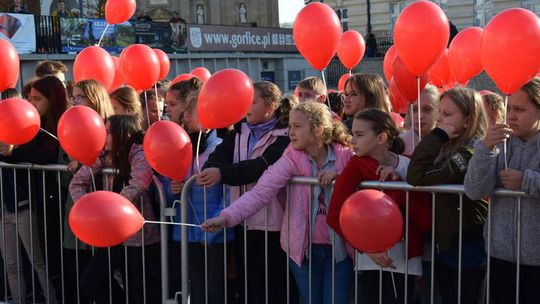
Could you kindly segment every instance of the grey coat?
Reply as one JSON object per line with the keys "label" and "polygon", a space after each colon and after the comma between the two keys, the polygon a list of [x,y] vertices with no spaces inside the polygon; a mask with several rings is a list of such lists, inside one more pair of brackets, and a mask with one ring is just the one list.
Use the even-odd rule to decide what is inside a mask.
{"label": "grey coat", "polygon": [[[523,174],[521,190],[536,198],[523,198],[521,205],[521,240],[520,263],[526,265],[540,266],[540,132],[532,138],[525,142],[516,137],[511,137],[508,141],[507,156],[509,168],[520,170]],[[470,161],[464,184],[466,195],[473,199],[477,199],[491,195],[496,187],[503,187],[499,177],[499,171],[504,169],[503,143],[499,144],[491,151],[487,149],[482,140],[475,143],[475,153]],[[491,256],[506,261],[516,263],[517,227],[517,216],[518,206],[516,198],[508,197],[492,197],[491,204]],[[487,225],[485,225],[484,236],[487,241]]]}

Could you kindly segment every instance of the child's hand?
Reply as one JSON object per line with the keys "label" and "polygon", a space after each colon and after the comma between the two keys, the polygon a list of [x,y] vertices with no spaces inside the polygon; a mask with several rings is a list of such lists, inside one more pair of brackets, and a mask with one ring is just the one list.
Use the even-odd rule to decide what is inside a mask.
{"label": "child's hand", "polygon": [[437,127],[443,130],[448,135],[449,139],[453,139],[457,138],[460,134],[461,133],[457,132],[455,127],[451,125],[447,124],[439,124],[441,125],[437,125]]}
{"label": "child's hand", "polygon": [[393,260],[389,257],[387,252],[382,252],[384,253],[366,253],[371,260],[382,268],[389,268],[396,269],[396,268],[393,264]]}
{"label": "child's hand", "polygon": [[76,172],[79,168],[79,162],[75,160],[72,160],[67,166],[67,170],[72,173],[76,173]]}
{"label": "child's hand", "polygon": [[172,180],[170,185],[171,191],[174,194],[180,193],[182,190],[185,183],[182,181],[180,181]]}
{"label": "child's hand", "polygon": [[217,184],[221,181],[221,176],[219,168],[208,168],[201,171],[198,175],[197,173],[196,181],[198,184],[204,186],[209,187],[213,186]]}
{"label": "child's hand", "polygon": [[512,190],[520,190],[523,178],[523,174],[520,170],[510,169],[502,170],[499,173],[501,181],[503,184],[505,188]]}
{"label": "child's hand", "polygon": [[15,145],[11,145],[1,142],[0,143],[0,155],[5,156],[11,156],[14,146]]}
{"label": "child's hand", "polygon": [[386,180],[397,180],[401,177],[399,175],[392,166],[388,166],[380,165],[379,166],[376,171],[376,174],[380,176],[379,180],[380,182],[384,182]]}
{"label": "child's hand", "polygon": [[505,124],[494,124],[488,128],[486,135],[483,141],[486,148],[492,151],[496,145],[504,141],[509,138],[511,133],[512,133],[512,129],[510,129],[509,125]]}
{"label": "child's hand", "polygon": [[322,187],[325,187],[331,184],[333,180],[335,180],[336,179],[338,175],[335,171],[331,170],[325,170],[327,171],[322,171],[318,174],[317,178]]}
{"label": "child's hand", "polygon": [[218,216],[207,220],[201,225],[201,229],[206,232],[216,232],[221,229],[225,228],[227,224],[227,222],[226,218],[222,216]]}

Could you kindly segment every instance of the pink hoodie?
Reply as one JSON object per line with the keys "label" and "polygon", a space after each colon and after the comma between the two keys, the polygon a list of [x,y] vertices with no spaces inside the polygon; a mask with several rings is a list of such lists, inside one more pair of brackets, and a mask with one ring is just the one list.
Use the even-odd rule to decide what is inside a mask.
{"label": "pink hoodie", "polygon": [[[311,166],[308,154],[304,151],[296,150],[289,145],[280,159],[273,165],[267,169],[254,187],[232,203],[229,207],[222,211],[221,215],[227,219],[228,227],[232,227],[240,224],[242,220],[256,213],[275,198],[280,189],[286,187],[290,179],[295,176],[311,176]],[[284,251],[288,253],[293,261],[300,265],[304,258],[309,241],[309,228],[310,186],[295,184],[290,186],[289,215],[285,212],[283,219],[281,231],[281,245]],[[338,174],[343,170],[352,155],[352,151],[347,147],[337,144],[331,144],[336,157],[334,169]]]}

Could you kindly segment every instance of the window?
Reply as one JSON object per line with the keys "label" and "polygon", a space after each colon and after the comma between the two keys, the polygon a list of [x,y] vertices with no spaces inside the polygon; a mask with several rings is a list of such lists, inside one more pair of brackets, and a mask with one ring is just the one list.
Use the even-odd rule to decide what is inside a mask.
{"label": "window", "polygon": [[341,22],[341,24],[343,31],[347,31],[348,29],[348,9],[342,8],[340,9],[336,9],[336,11],[335,11]]}
{"label": "window", "polygon": [[522,7],[526,9],[530,10],[535,13],[535,14],[540,15],[540,0],[522,0]]}
{"label": "window", "polygon": [[492,16],[492,10],[493,6],[491,0],[475,0],[474,3],[474,26],[484,27],[488,23]]}
{"label": "window", "polygon": [[392,37],[395,23],[402,10],[406,7],[406,3],[405,1],[401,1],[401,2],[390,3],[390,31]]}

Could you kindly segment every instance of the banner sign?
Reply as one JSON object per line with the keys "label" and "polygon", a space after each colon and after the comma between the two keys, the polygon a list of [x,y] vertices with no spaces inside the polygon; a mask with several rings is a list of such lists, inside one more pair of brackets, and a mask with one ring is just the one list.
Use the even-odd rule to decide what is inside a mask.
{"label": "banner sign", "polygon": [[97,44],[105,29],[107,29],[100,45],[102,47],[110,53],[120,53],[126,47],[135,43],[135,30],[129,22],[125,22],[121,24],[111,25],[107,26],[105,19],[66,18],[61,18],[61,25],[62,31],[61,35],[62,51],[68,53],[75,53],[79,52],[86,47]]}
{"label": "banner sign", "polygon": [[16,48],[19,54],[26,54],[36,52],[36,39],[34,15],[28,14],[22,14],[0,13],[0,38],[7,40]]}
{"label": "banner sign", "polygon": [[131,22],[135,30],[136,43],[145,44],[153,48],[158,48],[167,53],[173,53],[184,52],[186,51],[185,42],[185,32],[186,24],[181,22],[173,23],[141,22]]}
{"label": "banner sign", "polygon": [[249,51],[272,52],[286,52],[297,53],[293,38],[291,29],[270,28],[250,27],[225,26],[203,25],[188,25],[188,42],[187,47],[189,51]]}

